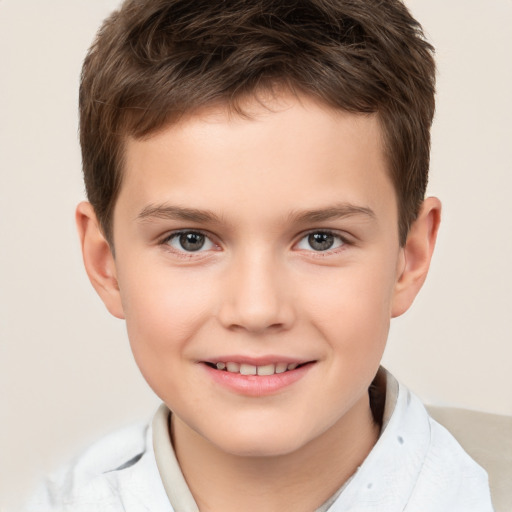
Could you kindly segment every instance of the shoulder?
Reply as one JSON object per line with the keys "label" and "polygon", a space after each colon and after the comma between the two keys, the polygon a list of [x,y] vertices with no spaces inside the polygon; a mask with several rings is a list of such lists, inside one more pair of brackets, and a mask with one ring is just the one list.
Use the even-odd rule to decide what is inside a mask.
{"label": "shoulder", "polygon": [[[27,506],[27,512],[93,512],[97,511],[108,512],[139,510],[171,511],[160,481],[153,455],[151,425],[139,423],[129,426],[106,436],[89,447],[85,452],[45,480]],[[154,508],[147,508],[152,502]]]}
{"label": "shoulder", "polygon": [[428,410],[435,420],[447,428],[455,437],[464,449],[488,472],[492,498],[496,510],[507,511],[512,511],[512,488],[510,484],[512,480],[512,416],[507,416],[451,407],[428,406]]}
{"label": "shoulder", "polygon": [[[488,478],[486,471],[471,458],[447,429],[431,418],[420,400],[402,385],[401,392],[409,397],[409,406],[403,411],[405,415],[403,419],[407,431],[412,433],[418,428],[423,428],[425,436],[425,450],[419,468],[419,472],[406,509],[406,512],[425,511],[476,512],[492,512],[492,508]],[[414,416],[411,421],[407,416]]]}
{"label": "shoulder", "polygon": [[338,512],[353,510],[360,512],[459,512],[493,512],[486,472],[470,458],[451,434],[443,427],[431,418],[422,403],[416,396],[387,373],[386,378],[386,402],[382,432],[376,444],[356,473],[341,491],[329,511]]}
{"label": "shoulder", "polygon": [[145,422],[128,426],[109,434],[97,441],[92,445],[80,456],[73,461],[68,466],[68,473],[72,473],[78,480],[88,480],[98,474],[103,474],[115,470],[120,467],[127,465],[131,460],[141,456],[146,450],[146,440],[149,427]]}
{"label": "shoulder", "polygon": [[492,512],[490,493],[487,473],[466,453],[454,437],[441,425],[430,417],[428,418],[430,434],[429,446],[422,464],[421,470],[414,488],[407,511],[424,510],[449,510],[453,512]]}

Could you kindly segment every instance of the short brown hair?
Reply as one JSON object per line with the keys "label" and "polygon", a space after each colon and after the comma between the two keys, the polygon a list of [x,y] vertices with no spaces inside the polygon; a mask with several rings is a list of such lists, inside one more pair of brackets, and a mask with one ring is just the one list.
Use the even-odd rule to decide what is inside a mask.
{"label": "short brown hair", "polygon": [[185,114],[213,103],[222,103],[240,112],[240,100],[265,88],[282,87],[317,98],[333,108],[362,113],[377,113],[382,127],[390,173],[398,198],[400,243],[405,243],[410,224],[416,217],[424,197],[428,175],[430,147],[430,128],[434,114],[435,70],[432,47],[425,39],[421,27],[400,0],[128,0],[105,20],[84,62],[80,90],[80,134],[86,190],[107,239],[113,244],[112,222],[113,210],[122,183],[123,149],[125,137],[141,138],[149,135]]}

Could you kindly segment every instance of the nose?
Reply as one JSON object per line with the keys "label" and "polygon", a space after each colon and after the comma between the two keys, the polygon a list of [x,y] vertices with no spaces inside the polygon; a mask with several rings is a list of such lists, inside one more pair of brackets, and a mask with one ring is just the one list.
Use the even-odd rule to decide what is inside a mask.
{"label": "nose", "polygon": [[241,330],[255,334],[259,334],[267,332],[276,332],[289,329],[295,321],[295,313],[293,305],[293,291],[287,279],[287,274],[272,256],[261,252],[239,257],[231,266],[222,285],[221,295],[223,299],[220,306],[219,319],[225,328],[232,330]]}

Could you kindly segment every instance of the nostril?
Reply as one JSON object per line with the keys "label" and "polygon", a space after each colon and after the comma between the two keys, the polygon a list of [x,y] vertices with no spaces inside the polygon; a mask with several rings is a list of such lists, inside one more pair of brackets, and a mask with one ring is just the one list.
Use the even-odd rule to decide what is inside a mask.
{"label": "nostril", "polygon": [[233,323],[227,326],[228,329],[234,332],[249,332],[257,334],[265,333],[270,332],[277,332],[282,330],[286,328],[284,323],[275,323],[268,325],[264,322],[258,322],[253,320],[251,321],[247,320],[239,323]]}

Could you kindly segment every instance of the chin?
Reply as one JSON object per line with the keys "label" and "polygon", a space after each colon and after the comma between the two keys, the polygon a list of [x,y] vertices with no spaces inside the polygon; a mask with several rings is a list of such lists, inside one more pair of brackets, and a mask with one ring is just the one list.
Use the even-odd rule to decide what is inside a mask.
{"label": "chin", "polygon": [[279,428],[273,429],[252,429],[239,431],[235,435],[232,430],[230,435],[216,439],[209,439],[222,451],[236,456],[245,457],[253,457],[257,458],[276,457],[287,455],[298,450],[308,443],[309,438],[297,432],[292,432],[288,429],[284,430]]}

